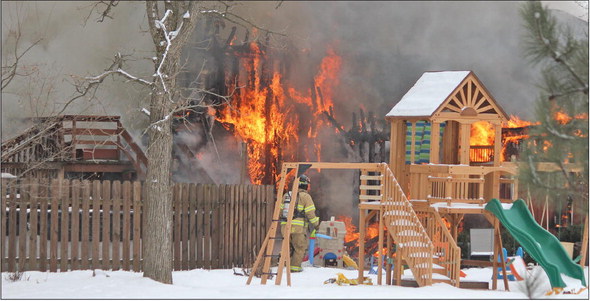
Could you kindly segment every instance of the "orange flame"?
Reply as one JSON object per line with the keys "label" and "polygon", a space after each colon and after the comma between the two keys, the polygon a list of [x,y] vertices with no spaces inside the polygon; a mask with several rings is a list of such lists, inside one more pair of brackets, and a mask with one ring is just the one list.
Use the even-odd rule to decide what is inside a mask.
{"label": "orange flame", "polygon": [[[470,141],[470,146],[488,146],[490,147],[494,145],[495,135],[495,131],[494,126],[490,123],[485,121],[481,121],[473,124],[472,123]],[[518,128],[541,124],[539,122],[533,122],[522,120],[517,116],[511,115],[509,120],[503,123],[503,128]],[[523,139],[528,138],[528,134],[524,134],[522,135],[508,136],[502,137],[503,139],[502,151],[500,159],[502,161],[507,160],[504,158],[506,145],[511,142],[518,144]],[[475,152],[470,152],[470,160],[473,162],[478,162],[482,160],[480,156],[484,156],[489,159],[482,161],[491,161],[493,154],[493,149],[482,149],[479,153]]]}
{"label": "orange flame", "polygon": [[470,141],[470,145],[477,145],[486,146],[493,145],[495,136],[494,126],[490,123],[486,121],[480,121],[472,124],[471,129]]}
{"label": "orange flame", "polygon": [[[248,172],[251,182],[255,184],[263,184],[266,176],[274,175],[273,181],[278,181],[278,160],[309,160],[312,153],[320,162],[321,146],[317,140],[318,129],[326,125],[322,118],[322,113],[333,106],[333,90],[339,83],[338,77],[341,63],[341,59],[332,48],[327,50],[327,56],[322,60],[318,73],[314,78],[317,90],[322,92],[314,98],[310,90],[306,93],[302,93],[287,85],[280,72],[272,72],[272,78],[265,83],[262,67],[263,59],[267,59],[266,54],[259,48],[257,43],[253,42],[250,46],[250,53],[254,55],[246,60],[242,60],[242,66],[246,79],[241,78],[247,85],[234,94],[229,105],[216,114],[217,121],[247,143],[248,163]],[[304,158],[295,158],[299,152],[296,145],[300,138],[299,134],[301,130],[306,131],[304,135],[311,139],[312,145],[301,154]],[[310,112],[308,129],[301,123],[295,111],[295,104],[303,104]],[[297,111],[302,110],[299,105]]]}
{"label": "orange flame", "polygon": [[540,123],[541,122],[536,122],[534,123],[529,121],[525,121],[521,120],[518,116],[512,115],[510,115],[510,120],[506,121],[503,125],[503,127],[508,128],[515,128],[528,126],[535,125],[539,125]]}
{"label": "orange flame", "polygon": [[335,221],[339,221],[344,222],[346,230],[346,234],[344,238],[344,242],[350,242],[358,239],[360,235],[357,231],[357,227],[352,223],[352,217],[344,216],[338,216]]}
{"label": "orange flame", "polygon": [[[359,247],[359,242],[360,234],[357,230],[357,228],[352,222],[352,218],[347,216],[339,216],[335,219],[338,221],[344,222],[346,230],[346,234],[344,238],[344,242],[347,243],[354,241],[356,241],[355,245],[351,247]],[[365,239],[368,240],[379,236],[379,223],[377,222],[369,225],[365,230]],[[383,248],[381,251],[383,255],[387,254],[387,248]],[[378,249],[372,256],[378,256],[380,251]]]}
{"label": "orange flame", "polygon": [[568,115],[568,114],[561,111],[557,111],[553,114],[553,118],[560,124],[564,125],[570,123],[573,119],[580,120],[587,120],[588,118],[588,113],[579,113],[572,117]]}

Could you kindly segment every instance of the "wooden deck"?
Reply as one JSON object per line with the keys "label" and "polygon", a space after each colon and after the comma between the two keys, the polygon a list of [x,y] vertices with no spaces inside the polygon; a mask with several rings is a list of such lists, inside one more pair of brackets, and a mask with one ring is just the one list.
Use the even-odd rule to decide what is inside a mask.
{"label": "wooden deck", "polygon": [[29,172],[34,171],[38,177],[41,173],[46,176],[63,178],[65,173],[111,173],[124,174],[131,173],[136,174],[138,179],[144,178],[147,167],[147,159],[141,148],[134,142],[132,137],[122,124],[119,116],[67,115],[33,118],[34,125],[17,136],[2,142],[2,171],[7,172],[20,176],[32,176]]}

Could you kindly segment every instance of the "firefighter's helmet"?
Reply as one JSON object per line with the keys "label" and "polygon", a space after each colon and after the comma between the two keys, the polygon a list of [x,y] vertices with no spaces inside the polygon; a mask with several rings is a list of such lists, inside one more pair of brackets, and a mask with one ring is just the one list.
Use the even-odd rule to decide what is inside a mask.
{"label": "firefighter's helmet", "polygon": [[311,182],[309,178],[305,175],[301,175],[299,178],[299,187],[305,189],[306,189]]}

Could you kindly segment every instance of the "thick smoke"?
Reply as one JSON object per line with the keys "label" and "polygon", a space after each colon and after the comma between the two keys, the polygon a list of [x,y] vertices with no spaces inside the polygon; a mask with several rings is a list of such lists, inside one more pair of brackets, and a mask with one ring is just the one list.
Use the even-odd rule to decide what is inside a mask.
{"label": "thick smoke", "polygon": [[[22,35],[19,45],[19,54],[35,41],[41,39],[38,45],[30,49],[20,62],[25,71],[37,71],[30,76],[18,77],[2,92],[2,136],[3,140],[16,135],[30,124],[23,117],[47,116],[56,114],[62,110],[66,101],[76,94],[72,78],[99,74],[111,65],[114,55],[118,52],[124,55],[133,55],[123,67],[139,77],[150,79],[152,72],[149,64],[145,64],[143,59],[151,57],[153,52],[149,35],[146,31],[145,4],[140,2],[120,3],[113,11],[113,19],[106,19],[101,23],[97,22],[97,14],[89,15],[93,2],[61,2],[49,1],[25,2],[10,1],[2,3],[2,45],[3,67],[14,57],[14,33],[19,30]],[[63,114],[121,115],[124,126],[133,133],[141,131],[147,122],[147,117],[141,114],[139,109],[146,106],[147,92],[145,88],[116,79],[107,79],[92,99],[80,99],[72,103]]]}
{"label": "thick smoke", "polygon": [[[321,61],[328,47],[333,47],[343,61],[340,82],[334,97],[336,119],[348,128],[351,122],[351,114],[361,107],[381,118],[391,109],[425,71],[454,70],[473,70],[507,113],[518,115],[523,119],[532,119],[532,103],[537,97],[538,67],[532,67],[523,56],[522,39],[524,31],[519,13],[519,2],[436,1],[422,2],[389,2],[311,1],[251,2],[240,2],[235,13],[249,19],[259,26],[285,33],[287,37],[271,39],[271,46],[297,53],[301,61],[291,63],[291,79],[303,86],[308,85],[314,73],[309,71]],[[87,2],[3,2],[2,55],[6,57],[10,48],[10,31],[20,16],[23,33],[22,45],[27,45],[40,36],[44,40],[25,57],[23,63],[38,66],[42,75],[52,79],[52,93],[39,93],[40,83],[28,78],[20,78],[2,94],[2,128],[3,140],[15,135],[23,129],[19,121],[25,116],[55,112],[74,91],[69,76],[96,74],[110,65],[113,55],[117,52],[133,55],[126,68],[149,80],[153,72],[149,59],[153,54],[153,46],[146,27],[145,7],[142,2],[121,2],[113,11],[113,18],[97,24],[95,14],[83,25],[93,3]],[[145,89],[116,79],[103,86],[92,101],[78,101],[65,113],[121,115],[124,126],[138,137],[147,124],[147,118],[139,113],[139,108],[147,106],[149,94]],[[326,171],[324,176],[311,174],[313,178],[321,178],[312,187],[322,199],[320,207],[329,207],[329,215],[334,215],[350,213],[353,174]],[[217,183],[236,183],[236,170],[240,165],[238,141],[217,141],[218,148],[209,147],[199,162]],[[332,132],[321,133],[323,139],[322,158],[326,161],[357,161]],[[555,14],[562,20],[584,29],[588,25],[568,15]],[[306,68],[294,68],[302,62],[306,63]]]}
{"label": "thick smoke", "polygon": [[[508,114],[515,114],[524,119],[532,118],[530,105],[538,95],[537,84],[539,70],[532,67],[523,56],[522,39],[524,30],[519,12],[520,2],[452,2],[442,1],[414,2],[410,1],[388,2],[312,2],[286,1],[275,11],[273,3],[261,4],[265,8],[260,19],[272,24],[274,28],[284,28],[294,44],[302,49],[309,49],[311,57],[322,57],[328,45],[333,45],[344,61],[341,82],[336,99],[338,103],[335,108],[337,115],[350,120],[350,112],[362,104],[368,109],[385,115],[425,71],[462,70],[473,70]],[[579,27],[584,25],[576,19]]]}
{"label": "thick smoke", "polygon": [[[477,75],[495,99],[509,115],[514,114],[525,120],[533,117],[532,105],[538,96],[539,67],[532,66],[524,56],[522,38],[525,32],[519,12],[520,2],[450,2],[446,1],[412,2],[313,2],[285,1],[275,10],[276,3],[259,3],[256,9],[244,7],[244,11],[253,13],[254,19],[262,21],[273,28],[284,28],[292,44],[305,51],[308,61],[320,62],[328,47],[333,47],[343,60],[340,86],[336,89],[334,110],[336,118],[343,124],[349,126],[352,112],[358,112],[359,107],[375,112],[380,119],[395,105],[425,71],[470,70]],[[358,181],[351,173],[322,171],[321,175],[312,174],[312,179],[320,179],[311,189],[319,199],[319,206],[324,218],[334,215],[356,215],[352,201],[354,181]],[[342,150],[342,146],[333,132],[322,140],[325,162],[358,161]],[[587,24],[568,15],[556,13],[557,17],[575,26],[586,28]],[[290,76],[299,77],[305,83],[310,74],[302,72]]]}

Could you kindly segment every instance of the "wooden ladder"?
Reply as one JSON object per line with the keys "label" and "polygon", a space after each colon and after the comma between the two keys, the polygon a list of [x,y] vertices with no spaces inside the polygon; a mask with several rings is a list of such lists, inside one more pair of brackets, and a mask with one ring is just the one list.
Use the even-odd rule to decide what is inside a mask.
{"label": "wooden ladder", "polygon": [[[261,275],[261,284],[266,284],[270,275],[276,275],[275,284],[280,286],[284,267],[287,271],[286,276],[288,286],[291,286],[290,257],[290,234],[283,237],[280,233],[280,229],[279,225],[282,199],[287,175],[293,170],[297,171],[291,192],[292,200],[297,200],[298,194],[298,188],[299,178],[312,164],[288,163],[283,163],[281,172],[279,185],[271,225],[263,242],[255,261],[246,284],[250,284],[253,277],[257,274],[259,266],[264,259],[262,270],[259,274]],[[293,205],[289,207],[287,222],[285,228],[285,233],[290,233],[292,220],[295,206]],[[277,273],[273,273],[271,269],[271,257],[279,257]],[[277,256],[275,253],[276,240],[282,240],[280,252]]]}

